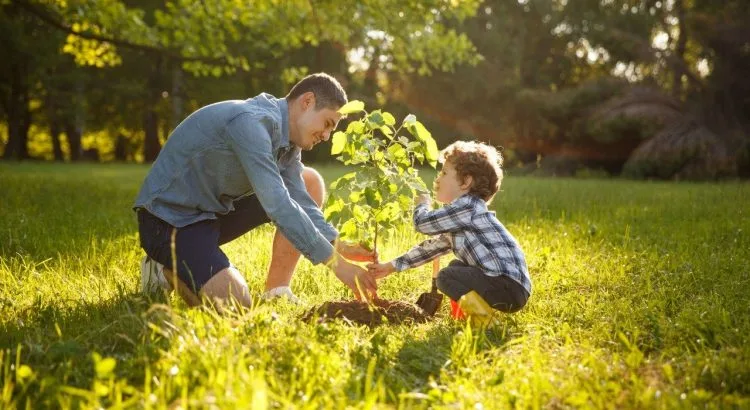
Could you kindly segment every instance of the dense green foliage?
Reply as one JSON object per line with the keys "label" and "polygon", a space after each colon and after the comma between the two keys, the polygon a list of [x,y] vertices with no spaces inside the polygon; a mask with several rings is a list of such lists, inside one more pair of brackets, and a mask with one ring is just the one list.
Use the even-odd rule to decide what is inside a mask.
{"label": "dense green foliage", "polygon": [[[0,57],[9,63],[0,67],[0,150],[5,158],[82,159],[136,161],[152,161],[172,128],[195,108],[224,99],[243,99],[265,91],[281,96],[305,73],[327,71],[342,80],[351,97],[399,115],[415,113],[434,134],[440,147],[459,138],[474,138],[504,147],[511,166],[540,166],[547,174],[572,175],[582,167],[620,174],[629,161],[641,169],[662,169],[663,161],[683,164],[668,173],[624,172],[631,177],[711,179],[719,177],[750,176],[749,79],[745,74],[750,66],[750,3],[744,0],[715,1],[709,0],[459,0],[363,0],[342,8],[339,1],[194,1],[0,0]],[[686,136],[677,147],[669,136],[678,132]]]}
{"label": "dense green foliage", "polygon": [[345,115],[362,115],[359,119],[349,122],[346,131],[338,131],[333,135],[331,154],[353,171],[338,178],[329,185],[331,189],[325,205],[325,217],[339,228],[340,235],[343,239],[362,244],[369,249],[378,250],[378,238],[385,230],[400,226],[407,222],[413,205],[413,198],[417,193],[429,191],[419,174],[418,165],[436,167],[439,153],[435,142],[430,133],[414,115],[408,115],[397,127],[395,117],[387,111],[377,110],[368,113],[361,101],[354,100],[348,103],[338,111]]}
{"label": "dense green foliage", "polygon": [[[31,125],[47,128],[54,141],[62,130],[71,144],[65,156],[73,160],[80,159],[82,151],[78,145],[81,131],[104,132],[111,141],[109,145],[90,143],[121,160],[137,158],[153,161],[170,129],[193,109],[220,99],[245,98],[264,91],[283,96],[291,85],[308,72],[327,71],[342,77],[347,75],[347,52],[361,50],[363,59],[369,59],[372,46],[395,72],[448,70],[461,63],[478,61],[475,49],[465,36],[445,24],[474,14],[478,0],[464,0],[459,2],[425,1],[364,0],[345,8],[335,1],[254,1],[216,0],[205,3],[185,0],[143,1],[114,1],[78,0],[56,1],[17,0],[0,2],[0,28],[8,35],[0,50],[10,64],[2,68],[0,93],[2,121],[9,125],[3,157],[24,159],[32,155],[63,159],[63,151],[28,152]],[[142,155],[127,150],[128,143],[142,148]],[[74,102],[63,114],[57,111],[68,101]],[[111,148],[119,137],[120,151]],[[383,10],[399,10],[390,15]]]}
{"label": "dense green foliage", "polygon": [[[733,172],[750,176],[750,124],[747,119],[750,83],[742,73],[750,66],[750,34],[745,23],[750,17],[750,7],[746,1],[676,1],[590,0],[581,1],[511,0],[485,0],[476,15],[457,24],[457,31],[467,33],[484,60],[475,66],[461,66],[455,72],[437,73],[430,77],[400,75],[392,81],[391,91],[421,118],[433,118],[448,126],[448,131],[430,124],[439,143],[454,139],[457,132],[512,149],[513,162],[530,163],[539,155],[604,169],[616,175],[637,147],[674,123],[687,119],[694,122],[693,129],[703,126],[717,136],[714,141],[695,141],[696,146],[707,143],[724,145],[732,153],[730,161],[739,168]],[[677,155],[665,149],[664,160]],[[562,174],[572,174],[576,166],[569,166]],[[706,177],[715,170],[706,169]]]}
{"label": "dense green foliage", "polygon": [[[480,333],[448,318],[446,305],[435,322],[412,326],[353,327],[343,323],[307,324],[297,320],[306,307],[352,296],[324,267],[301,263],[292,286],[304,305],[264,304],[242,314],[220,316],[203,309],[189,310],[173,298],[150,301],[137,294],[140,256],[134,215],[129,209],[147,167],[111,165],[0,164],[0,332],[0,407],[163,407],[181,404],[192,407],[265,408],[265,404],[297,408],[453,407],[464,408],[554,407],[629,408],[745,408],[750,406],[750,296],[750,220],[746,204],[750,186],[741,183],[693,184],[507,177],[492,208],[525,249],[535,289],[528,306],[518,314],[501,316],[503,327]],[[269,259],[272,228],[261,228],[224,247],[226,252],[247,278],[255,296],[261,291]],[[411,301],[428,287],[430,273],[426,267],[392,276],[381,283],[380,297]],[[420,240],[409,227],[391,231],[380,253],[385,259],[395,256]],[[341,168],[320,169],[329,181],[347,172]]]}

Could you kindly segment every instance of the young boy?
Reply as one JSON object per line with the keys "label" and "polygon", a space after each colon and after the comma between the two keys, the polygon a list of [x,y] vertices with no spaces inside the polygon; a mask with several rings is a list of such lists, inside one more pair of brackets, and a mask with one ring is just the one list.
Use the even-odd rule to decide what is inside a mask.
{"label": "young boy", "polygon": [[417,232],[433,236],[392,261],[385,263],[375,263],[368,265],[369,273],[378,280],[393,272],[420,266],[452,250],[457,259],[439,272],[436,280],[438,289],[455,301],[459,301],[459,307],[478,324],[488,324],[493,321],[491,308],[508,313],[516,312],[524,307],[531,293],[531,283],[524,255],[517,241],[498,220],[493,212],[488,210],[487,206],[499,189],[503,175],[501,154],[493,147],[477,142],[458,141],[441,151],[440,158],[443,167],[434,184],[436,200],[446,205],[435,210],[429,210],[432,200],[429,194],[417,196],[413,219]]}

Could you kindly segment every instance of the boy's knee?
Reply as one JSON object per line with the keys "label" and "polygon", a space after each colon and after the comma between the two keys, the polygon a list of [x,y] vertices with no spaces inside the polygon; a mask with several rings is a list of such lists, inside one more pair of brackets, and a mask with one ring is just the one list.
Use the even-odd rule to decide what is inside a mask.
{"label": "boy's knee", "polygon": [[436,279],[437,288],[443,291],[452,287],[450,283],[454,281],[450,269],[444,268],[438,272]]}
{"label": "boy's knee", "polygon": [[325,182],[322,176],[315,169],[308,167],[304,167],[302,173],[302,177],[306,187],[306,189],[318,206],[321,207],[325,196]]}

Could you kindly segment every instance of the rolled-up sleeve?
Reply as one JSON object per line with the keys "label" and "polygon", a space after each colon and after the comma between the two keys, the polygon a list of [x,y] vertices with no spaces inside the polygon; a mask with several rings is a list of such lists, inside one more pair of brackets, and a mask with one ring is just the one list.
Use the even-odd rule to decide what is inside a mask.
{"label": "rolled-up sleeve", "polygon": [[239,159],[260,203],[270,218],[287,238],[307,259],[316,264],[328,260],[335,250],[329,241],[317,228],[302,206],[292,199],[275,161],[269,129],[273,129],[274,123],[271,118],[256,114],[244,113],[236,117],[228,123],[226,131],[229,143]]}

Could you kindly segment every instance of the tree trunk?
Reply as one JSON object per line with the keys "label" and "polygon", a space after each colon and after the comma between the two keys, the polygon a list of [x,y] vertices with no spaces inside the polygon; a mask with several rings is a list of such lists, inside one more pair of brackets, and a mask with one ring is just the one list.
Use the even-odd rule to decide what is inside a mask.
{"label": "tree trunk", "polygon": [[82,156],[81,136],[82,132],[76,125],[73,121],[68,120],[64,125],[65,131],[68,141],[69,150],[70,154],[70,160],[74,162],[80,160]]}
{"label": "tree trunk", "polygon": [[58,96],[50,89],[48,89],[48,93],[45,99],[45,103],[49,125],[50,136],[53,148],[53,157],[54,161],[64,161],[61,143],[59,136],[62,131],[60,120],[60,113],[58,105]]}
{"label": "tree trunk", "polygon": [[24,80],[24,69],[21,62],[11,63],[11,86],[7,112],[9,137],[3,157],[5,159],[29,159],[28,146],[28,130],[30,126],[30,114],[28,104],[28,90],[27,85]]}
{"label": "tree trunk", "polygon": [[145,135],[144,148],[144,161],[149,162],[153,162],[157,157],[161,147],[159,142],[158,133],[158,116],[156,109],[161,93],[160,91],[159,82],[161,71],[161,57],[157,57],[155,64],[150,77],[148,81],[147,88],[143,122]]}
{"label": "tree trunk", "polygon": [[[678,27],[679,31],[678,35],[677,44],[675,50],[675,58],[683,62],[686,50],[686,46],[688,39],[687,26],[685,20],[685,13],[683,0],[675,0],[674,9],[678,22]],[[672,94],[676,99],[681,100],[683,87],[682,86],[682,81],[684,74],[683,70],[678,67],[674,67],[673,77]]]}
{"label": "tree trunk", "polygon": [[120,161],[125,162],[128,158],[128,145],[127,140],[124,135],[118,134],[116,138],[114,154],[116,161]]}
{"label": "tree trunk", "polygon": [[54,161],[62,161],[64,160],[60,138],[61,128],[57,118],[50,118],[50,134],[52,142],[53,147]]}
{"label": "tree trunk", "polygon": [[74,110],[73,118],[67,118],[64,125],[66,134],[67,135],[70,154],[70,160],[74,162],[83,159],[83,152],[81,140],[84,128],[85,120],[85,108],[84,103],[85,97],[84,93],[85,91],[83,81],[79,76],[75,83],[75,92],[72,103]]}
{"label": "tree trunk", "polygon": [[173,61],[172,92],[172,121],[171,125],[173,130],[182,120],[184,115],[184,75],[180,61]]}

